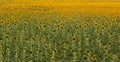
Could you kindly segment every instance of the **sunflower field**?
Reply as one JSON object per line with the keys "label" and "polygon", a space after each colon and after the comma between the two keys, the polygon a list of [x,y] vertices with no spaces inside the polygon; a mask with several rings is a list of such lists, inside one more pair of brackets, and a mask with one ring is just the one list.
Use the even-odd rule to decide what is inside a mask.
{"label": "sunflower field", "polygon": [[0,62],[120,62],[120,7],[83,7],[77,6],[79,7],[67,6],[60,6],[58,5],[54,6],[42,5],[44,6],[39,5],[35,5],[29,6],[31,5],[26,6],[14,5],[16,6],[10,5],[12,6],[7,5],[9,6],[0,6],[0,57]]}

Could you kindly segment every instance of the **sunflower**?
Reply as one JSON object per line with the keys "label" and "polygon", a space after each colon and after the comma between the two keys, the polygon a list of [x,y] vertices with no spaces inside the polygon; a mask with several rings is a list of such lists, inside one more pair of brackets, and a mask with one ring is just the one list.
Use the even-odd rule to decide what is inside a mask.
{"label": "sunflower", "polygon": [[79,26],[80,30],[82,27],[83,26]]}
{"label": "sunflower", "polygon": [[97,27],[98,25],[98,23],[94,23],[94,27]]}
{"label": "sunflower", "polygon": [[112,31],[111,33],[110,31],[110,35],[113,35]]}
{"label": "sunflower", "polygon": [[87,28],[89,24],[87,21],[84,25],[85,28]]}
{"label": "sunflower", "polygon": [[113,54],[111,54],[109,55],[110,59],[113,59]]}
{"label": "sunflower", "polygon": [[97,59],[96,55],[93,55],[93,60],[96,60]]}
{"label": "sunflower", "polygon": [[27,20],[24,20],[24,24],[28,23],[27,22]]}
{"label": "sunflower", "polygon": [[4,24],[4,20],[0,20],[0,24]]}
{"label": "sunflower", "polygon": [[75,36],[74,38],[73,36],[72,40],[76,40]]}
{"label": "sunflower", "polygon": [[42,30],[44,28],[42,27],[44,26],[40,25],[39,24],[38,29]]}
{"label": "sunflower", "polygon": [[85,53],[90,54],[90,51],[88,50],[85,51],[87,52]]}
{"label": "sunflower", "polygon": [[102,26],[102,30],[106,29],[105,28],[105,26]]}
{"label": "sunflower", "polygon": [[18,52],[17,49],[13,52],[16,54]]}
{"label": "sunflower", "polygon": [[20,39],[17,37],[13,37],[14,42],[15,41],[18,41]]}
{"label": "sunflower", "polygon": [[84,28],[87,28],[89,26],[86,24],[84,24]]}
{"label": "sunflower", "polygon": [[64,29],[68,28],[64,25],[63,24],[63,29]]}
{"label": "sunflower", "polygon": [[71,18],[69,18],[68,21],[73,22],[73,19]]}
{"label": "sunflower", "polygon": [[109,22],[110,27],[112,24],[112,22]]}
{"label": "sunflower", "polygon": [[108,48],[105,44],[103,47],[104,52],[105,51],[106,52]]}
{"label": "sunflower", "polygon": [[3,33],[5,33],[5,30],[2,30]]}
{"label": "sunflower", "polygon": [[37,48],[37,53],[40,53],[41,51],[41,49]]}
{"label": "sunflower", "polygon": [[116,23],[113,25],[117,28],[120,26],[118,25],[120,24]]}
{"label": "sunflower", "polygon": [[11,20],[7,20],[6,23],[8,26],[9,26],[11,22],[9,21]]}
{"label": "sunflower", "polygon": [[59,23],[57,27],[58,27],[59,30],[60,26]]}

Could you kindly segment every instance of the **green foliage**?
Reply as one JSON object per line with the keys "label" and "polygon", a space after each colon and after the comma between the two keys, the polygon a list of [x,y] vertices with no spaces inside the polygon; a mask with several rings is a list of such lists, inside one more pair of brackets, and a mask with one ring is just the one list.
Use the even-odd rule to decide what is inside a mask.
{"label": "green foliage", "polygon": [[[59,17],[59,14],[55,13],[55,14],[49,16],[49,14],[44,15],[46,14],[26,15],[18,15],[16,19],[11,19],[11,21],[9,25],[7,24],[6,19],[3,19],[5,23],[1,23],[0,28],[0,51],[2,54],[0,55],[0,59],[2,59],[2,62],[46,62],[90,62],[112,62],[110,61],[116,62],[120,62],[120,25],[119,27],[120,21],[112,22],[110,26],[109,24],[111,21],[112,20],[102,21],[101,22],[102,15],[98,20],[100,21],[96,21],[94,17],[93,20],[94,21],[88,20],[85,18],[81,20],[79,17],[75,19],[73,15],[72,17],[73,22],[68,19],[71,17],[67,16],[63,17],[64,18]],[[98,25],[94,23],[96,22],[99,24]],[[5,18],[5,14],[0,16],[4,16]],[[91,19],[93,18],[89,18],[87,19]]]}

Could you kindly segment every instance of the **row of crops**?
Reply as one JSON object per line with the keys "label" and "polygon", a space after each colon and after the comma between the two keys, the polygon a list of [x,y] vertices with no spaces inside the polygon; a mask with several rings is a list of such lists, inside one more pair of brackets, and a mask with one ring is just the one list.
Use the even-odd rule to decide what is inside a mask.
{"label": "row of crops", "polygon": [[52,6],[42,5],[38,5],[34,6],[36,5],[32,5],[28,4],[30,5],[21,4],[15,5],[10,4],[8,5],[1,5],[0,8],[0,14],[18,14],[16,13],[20,14],[20,13],[24,14],[28,14],[33,13],[31,14],[35,13],[39,14],[37,13],[41,14],[39,13],[49,12],[53,10],[54,10]]}
{"label": "row of crops", "polygon": [[0,44],[1,42],[0,49],[1,54],[0,56],[1,62],[120,62],[120,16],[114,16],[107,17],[106,15],[92,16],[86,16],[85,14],[81,13],[77,13],[67,14],[61,13],[57,12],[59,13],[45,13],[31,15],[19,14],[4,14],[0,15]]}
{"label": "row of crops", "polygon": [[[7,6],[1,9],[5,11],[10,11],[10,10],[14,11],[18,10],[16,11],[21,10],[27,10],[32,11],[30,10],[37,11],[48,11],[52,9],[53,8],[46,6],[41,6],[43,5],[39,6],[28,6],[28,8],[24,8],[23,6],[13,7],[15,6],[10,7],[9,5],[7,8]],[[20,8],[21,7],[23,8]]]}

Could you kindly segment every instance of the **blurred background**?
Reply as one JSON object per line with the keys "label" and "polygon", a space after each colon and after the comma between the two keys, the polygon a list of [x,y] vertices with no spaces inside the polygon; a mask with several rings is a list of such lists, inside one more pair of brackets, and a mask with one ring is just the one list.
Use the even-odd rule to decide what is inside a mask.
{"label": "blurred background", "polygon": [[9,2],[25,2],[23,3],[28,2],[33,2],[46,3],[74,3],[87,2],[120,2],[120,0],[0,0],[0,4],[1,3],[5,2],[3,3],[7,2],[11,3]]}

